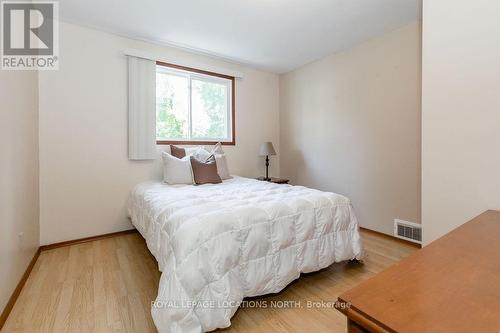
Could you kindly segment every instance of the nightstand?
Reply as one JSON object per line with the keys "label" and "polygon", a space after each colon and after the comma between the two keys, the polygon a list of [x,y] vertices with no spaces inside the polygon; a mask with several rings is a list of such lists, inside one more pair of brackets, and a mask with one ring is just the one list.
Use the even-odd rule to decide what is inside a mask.
{"label": "nightstand", "polygon": [[[284,179],[280,178],[271,177],[270,181],[269,179],[268,181],[273,183],[280,184],[288,184],[289,180],[288,179]],[[264,181],[265,181],[264,177],[258,177],[257,180]]]}

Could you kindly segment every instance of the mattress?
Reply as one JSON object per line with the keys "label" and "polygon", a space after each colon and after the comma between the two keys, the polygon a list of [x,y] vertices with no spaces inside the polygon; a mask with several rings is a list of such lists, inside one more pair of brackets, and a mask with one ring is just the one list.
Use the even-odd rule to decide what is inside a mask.
{"label": "mattress", "polygon": [[254,296],[278,292],[303,273],[317,271],[336,262],[352,259],[361,259],[362,247],[357,222],[350,200],[340,195],[299,186],[282,185],[240,177],[235,177],[220,184],[170,186],[161,182],[147,182],[137,185],[131,193],[128,205],[128,212],[133,224],[146,240],[147,246],[158,262],[161,275],[157,299],[152,305],[152,315],[159,332],[203,332],[230,326],[230,321],[244,297]]}

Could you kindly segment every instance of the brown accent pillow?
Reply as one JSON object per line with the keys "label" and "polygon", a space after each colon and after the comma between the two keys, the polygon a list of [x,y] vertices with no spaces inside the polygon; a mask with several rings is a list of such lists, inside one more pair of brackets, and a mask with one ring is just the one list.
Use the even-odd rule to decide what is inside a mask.
{"label": "brown accent pillow", "polygon": [[185,149],[183,148],[178,147],[173,145],[170,145],[171,153],[171,155],[177,158],[181,159],[185,157],[186,155]]}
{"label": "brown accent pillow", "polygon": [[191,156],[191,162],[195,184],[217,184],[223,182],[217,172],[217,166],[216,161],[214,156],[212,154],[204,163]]}

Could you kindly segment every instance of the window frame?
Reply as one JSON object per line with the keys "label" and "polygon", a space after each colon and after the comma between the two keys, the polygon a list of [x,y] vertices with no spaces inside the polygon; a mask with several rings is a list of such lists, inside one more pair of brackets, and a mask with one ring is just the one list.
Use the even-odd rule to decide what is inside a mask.
{"label": "window frame", "polygon": [[212,145],[221,142],[222,145],[236,145],[235,132],[235,77],[233,76],[198,69],[164,62],[160,61],[156,61],[156,66],[166,67],[171,69],[194,73],[195,74],[201,74],[206,76],[210,76],[230,80],[231,92],[231,101],[230,105],[231,109],[230,114],[231,118],[230,122],[231,126],[231,141],[209,140],[156,140],[156,145],[168,145],[172,144],[183,145]]}

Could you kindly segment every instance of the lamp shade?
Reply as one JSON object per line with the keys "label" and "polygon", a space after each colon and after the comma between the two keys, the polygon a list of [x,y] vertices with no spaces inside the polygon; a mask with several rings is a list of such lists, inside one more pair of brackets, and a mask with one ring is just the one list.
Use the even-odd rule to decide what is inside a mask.
{"label": "lamp shade", "polygon": [[262,143],[260,147],[260,151],[259,155],[262,156],[269,156],[276,155],[276,152],[273,146],[272,142],[264,142],[266,143]]}

